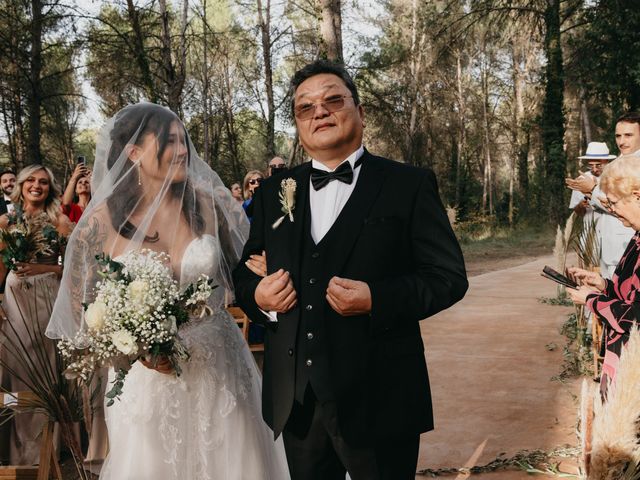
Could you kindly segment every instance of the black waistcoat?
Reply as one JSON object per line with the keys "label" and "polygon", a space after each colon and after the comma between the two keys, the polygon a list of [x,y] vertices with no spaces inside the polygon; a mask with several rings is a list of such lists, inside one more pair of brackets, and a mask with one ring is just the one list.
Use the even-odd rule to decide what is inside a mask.
{"label": "black waistcoat", "polygon": [[317,399],[322,403],[335,399],[331,385],[329,362],[327,347],[326,311],[330,308],[325,297],[329,279],[338,272],[328,272],[326,267],[332,239],[331,228],[316,246],[311,234],[311,215],[309,203],[307,200],[305,216],[303,239],[301,251],[299,279],[297,283],[297,294],[301,312],[297,338],[295,397],[299,403],[303,403],[306,387],[310,384]]}

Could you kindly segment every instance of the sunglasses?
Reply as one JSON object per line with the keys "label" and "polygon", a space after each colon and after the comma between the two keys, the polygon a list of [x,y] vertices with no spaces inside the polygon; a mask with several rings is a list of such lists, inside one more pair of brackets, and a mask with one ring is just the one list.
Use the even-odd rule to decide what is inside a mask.
{"label": "sunglasses", "polygon": [[260,184],[262,180],[263,179],[259,178],[257,179],[252,179],[247,182],[251,185]]}
{"label": "sunglasses", "polygon": [[295,106],[294,111],[295,117],[299,120],[306,120],[312,118],[315,113],[316,107],[319,105],[330,113],[336,112],[344,108],[346,98],[353,98],[348,95],[338,95],[336,96],[332,96],[318,103],[305,103]]}
{"label": "sunglasses", "polygon": [[288,167],[284,164],[278,164],[274,165],[269,165],[269,168],[273,170],[286,170],[287,168]]}

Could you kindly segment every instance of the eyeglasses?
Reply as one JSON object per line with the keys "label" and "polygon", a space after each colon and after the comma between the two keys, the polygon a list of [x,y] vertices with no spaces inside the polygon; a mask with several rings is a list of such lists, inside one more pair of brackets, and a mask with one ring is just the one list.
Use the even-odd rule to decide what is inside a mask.
{"label": "eyeglasses", "polygon": [[251,185],[260,184],[262,180],[261,178],[256,178],[258,179],[252,179],[247,182]]}
{"label": "eyeglasses", "polygon": [[606,197],[601,197],[601,201],[604,205],[604,206],[610,210],[615,210],[616,206],[628,196],[626,195],[621,197],[617,200],[615,202],[610,200],[608,196]]}
{"label": "eyeglasses", "polygon": [[273,165],[269,165],[269,168],[273,170],[283,170],[287,169],[287,168],[286,164],[277,164]]}
{"label": "eyeglasses", "polygon": [[315,113],[316,107],[319,105],[330,113],[336,112],[344,108],[346,98],[353,98],[349,95],[339,95],[335,96],[332,96],[320,102],[314,103],[305,103],[295,106],[294,111],[295,117],[299,120],[306,120],[312,118]]}

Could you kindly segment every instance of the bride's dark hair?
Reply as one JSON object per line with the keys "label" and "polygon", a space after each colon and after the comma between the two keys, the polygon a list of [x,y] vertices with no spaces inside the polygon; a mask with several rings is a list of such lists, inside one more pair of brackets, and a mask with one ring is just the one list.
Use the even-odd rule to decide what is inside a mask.
{"label": "bride's dark hair", "polygon": [[[154,104],[146,103],[140,103],[123,108],[116,116],[113,128],[110,134],[111,146],[107,160],[108,169],[111,169],[122,155],[126,155],[125,150],[135,136],[135,144],[141,144],[148,133],[156,136],[158,143],[158,164],[167,144],[171,124],[175,121],[182,123],[176,115],[168,109]],[[136,231],[136,227],[128,219],[133,212],[143,192],[134,170],[135,164],[130,158],[126,158],[124,167],[120,171],[120,177],[115,184],[114,193],[106,200],[113,228],[126,238],[131,239]],[[170,184],[170,194],[175,198],[183,197],[182,206],[182,211],[192,231],[199,236],[204,232],[205,224],[200,212],[200,203],[191,183],[187,180]],[[146,241],[157,241],[157,233],[151,236],[145,236]],[[188,151],[190,147],[189,141],[185,140]],[[185,130],[185,139],[189,138]]]}

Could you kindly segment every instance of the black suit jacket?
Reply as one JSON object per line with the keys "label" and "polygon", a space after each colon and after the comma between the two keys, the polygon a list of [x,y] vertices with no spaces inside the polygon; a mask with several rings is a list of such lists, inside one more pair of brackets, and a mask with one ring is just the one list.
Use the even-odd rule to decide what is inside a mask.
{"label": "black suit jacket", "polygon": [[[430,391],[419,321],[447,308],[462,298],[468,286],[462,254],[438,195],[435,177],[431,171],[405,165],[372,155],[365,151],[360,174],[355,189],[330,230],[335,241],[325,265],[331,275],[368,282],[372,297],[371,315],[340,317],[325,300],[322,306],[328,334],[326,342],[340,429],[346,439],[355,443],[398,435],[424,432],[433,428]],[[268,274],[282,268],[290,272],[297,290],[300,286],[300,258],[306,204],[309,200],[311,162],[293,168],[285,175],[265,181],[254,196],[254,215],[249,239],[245,247],[242,260],[233,273],[237,301],[253,321],[266,324],[263,394],[263,417],[277,435],[281,433],[290,415],[294,398],[296,357],[289,352],[296,346],[301,305],[284,314],[278,314],[278,323],[269,323],[255,302],[254,293],[260,279],[243,264],[249,255],[266,250]],[[283,214],[278,196],[281,180],[288,177],[295,178],[297,186],[293,224],[288,218],[275,230],[270,225]]]}
{"label": "black suit jacket", "polygon": [[6,202],[4,195],[0,194],[0,215],[2,215],[8,213]]}

